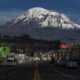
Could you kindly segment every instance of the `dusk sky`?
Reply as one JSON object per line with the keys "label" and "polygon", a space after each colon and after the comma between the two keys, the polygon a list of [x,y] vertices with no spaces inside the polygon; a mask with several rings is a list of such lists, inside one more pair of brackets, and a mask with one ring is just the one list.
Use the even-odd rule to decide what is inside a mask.
{"label": "dusk sky", "polygon": [[80,0],[0,0],[0,25],[12,20],[13,19],[17,17],[22,14],[29,9],[35,7],[42,7],[50,10],[54,10],[59,12],[62,13],[66,14],[71,20],[75,22],[80,24]]}

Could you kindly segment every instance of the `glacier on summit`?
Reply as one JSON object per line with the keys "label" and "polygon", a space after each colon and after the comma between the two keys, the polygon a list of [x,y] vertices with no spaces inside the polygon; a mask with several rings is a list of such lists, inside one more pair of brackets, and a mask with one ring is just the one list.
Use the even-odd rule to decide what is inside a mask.
{"label": "glacier on summit", "polygon": [[42,26],[40,27],[58,27],[62,29],[69,29],[80,28],[80,25],[77,24],[73,22],[64,14],[49,10],[39,7],[34,7],[36,8],[32,8],[28,10],[25,14],[23,14],[15,19],[14,22],[14,24],[18,22],[18,21],[22,21],[23,25],[24,24],[28,23],[28,25],[30,21],[31,22],[34,18],[34,21],[38,23],[40,25]]}

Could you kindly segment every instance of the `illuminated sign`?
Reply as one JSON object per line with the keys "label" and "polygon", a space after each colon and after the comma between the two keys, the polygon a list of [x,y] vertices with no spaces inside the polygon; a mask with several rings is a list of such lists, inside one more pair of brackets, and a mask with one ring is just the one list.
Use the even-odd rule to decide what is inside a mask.
{"label": "illuminated sign", "polygon": [[71,46],[71,44],[60,44],[60,48],[70,48]]}
{"label": "illuminated sign", "polygon": [[0,47],[0,55],[8,55],[10,52],[10,48],[8,47]]}

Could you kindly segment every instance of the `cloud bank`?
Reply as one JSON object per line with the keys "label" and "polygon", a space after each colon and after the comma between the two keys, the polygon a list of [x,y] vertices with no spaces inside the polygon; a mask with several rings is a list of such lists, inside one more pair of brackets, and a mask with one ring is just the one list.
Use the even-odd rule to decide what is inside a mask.
{"label": "cloud bank", "polygon": [[5,23],[12,20],[13,19],[14,19],[19,16],[25,12],[24,10],[13,10],[9,11],[0,11],[0,25],[2,24],[6,24]]}

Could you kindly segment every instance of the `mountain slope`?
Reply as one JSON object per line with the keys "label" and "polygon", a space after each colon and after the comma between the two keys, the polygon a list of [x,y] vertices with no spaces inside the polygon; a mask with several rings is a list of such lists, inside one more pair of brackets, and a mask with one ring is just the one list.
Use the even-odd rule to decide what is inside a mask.
{"label": "mountain slope", "polygon": [[0,27],[3,27],[1,28],[0,29],[0,33],[3,35],[7,35],[16,36],[14,35],[18,36],[26,34],[31,35],[33,37],[41,39],[54,40],[70,40],[72,39],[76,41],[76,40],[79,41],[80,41],[79,34],[80,36],[80,25],[77,24],[71,21],[66,15],[53,11],[48,10],[40,7],[37,7],[29,9],[26,13],[25,13],[18,17],[12,21]]}

